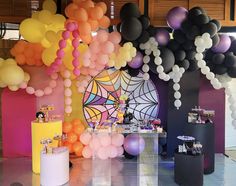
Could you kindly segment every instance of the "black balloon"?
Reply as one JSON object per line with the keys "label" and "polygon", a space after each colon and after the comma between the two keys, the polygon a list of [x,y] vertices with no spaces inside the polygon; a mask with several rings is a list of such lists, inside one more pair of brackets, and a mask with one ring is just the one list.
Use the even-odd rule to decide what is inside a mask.
{"label": "black balloon", "polygon": [[205,55],[205,59],[210,60],[211,60],[213,56],[215,53],[210,50],[207,50],[206,54]]}
{"label": "black balloon", "polygon": [[122,21],[126,19],[126,18],[135,17],[137,18],[140,17],[140,13],[138,5],[134,3],[127,3],[123,5],[120,11],[120,18]]}
{"label": "black balloon", "polygon": [[184,59],[184,60],[177,63],[179,66],[179,67],[183,67],[186,71],[189,67],[190,65],[190,62],[186,59]]}
{"label": "black balloon", "polygon": [[155,36],[157,30],[158,29],[151,25],[147,28],[146,32],[147,30],[150,35],[151,36]]}
{"label": "black balloon", "polygon": [[236,53],[236,40],[233,40],[231,43],[231,45],[229,51],[234,52],[235,55]]}
{"label": "black balloon", "polygon": [[216,34],[212,37],[212,47],[217,46],[215,45],[219,44],[220,40],[219,36],[220,35]]}
{"label": "black balloon", "polygon": [[227,72],[227,68],[222,65],[216,65],[214,68],[213,73],[220,75],[222,75],[226,73]]}
{"label": "black balloon", "polygon": [[175,60],[178,61],[183,61],[185,59],[186,55],[185,51],[183,50],[178,50],[174,52]]}
{"label": "black balloon", "polygon": [[194,21],[195,17],[197,17],[197,16],[202,14],[202,11],[196,8],[193,8],[189,10],[188,15],[188,19],[191,19],[189,20]]}
{"label": "black balloon", "polygon": [[161,48],[160,51],[161,52],[160,56],[162,59],[162,65],[164,69],[164,72],[167,73],[170,71],[171,71],[172,67],[173,67],[175,62],[175,58],[173,53],[170,49],[166,48]]}
{"label": "black balloon", "polygon": [[189,40],[186,41],[186,42],[182,44],[182,47],[186,50],[191,50],[195,48],[193,41]]}
{"label": "black balloon", "polygon": [[184,33],[180,30],[174,30],[173,35],[174,39],[179,43],[181,44],[185,42],[187,38],[186,38]]}
{"label": "black balloon", "polygon": [[201,14],[195,17],[194,18],[194,23],[199,26],[204,25],[202,24],[206,24],[210,21],[209,20],[208,16],[204,14]]}
{"label": "black balloon", "polygon": [[212,38],[217,32],[217,28],[216,24],[212,23],[214,22],[210,22],[202,26],[201,31],[202,35],[204,33],[209,33]]}
{"label": "black balloon", "polygon": [[185,33],[187,33],[189,30],[190,28],[191,30],[192,24],[188,19],[187,21],[187,19],[183,21],[181,25],[181,30]]}
{"label": "black balloon", "polygon": [[128,74],[132,77],[136,77],[139,73],[140,69],[134,69],[130,67],[128,67]]}
{"label": "black balloon", "polygon": [[195,60],[191,60],[189,61],[190,63],[188,70],[189,71],[195,71],[199,69],[199,68],[196,61]]}
{"label": "black balloon", "polygon": [[233,54],[229,54],[225,56],[225,62],[224,63],[226,67],[235,67],[236,65],[236,56],[233,55]]}
{"label": "black balloon", "polygon": [[170,50],[174,51],[178,50],[179,46],[180,46],[178,42],[172,39],[172,40],[169,41],[168,45],[167,45]]}
{"label": "black balloon", "polygon": [[148,41],[150,37],[149,33],[146,31],[144,29],[141,35],[138,39],[139,44],[140,43],[144,43]]}
{"label": "black balloon", "polygon": [[191,50],[193,51],[188,51],[186,54],[186,59],[190,60],[194,60],[196,52],[197,51]]}
{"label": "black balloon", "polygon": [[195,25],[193,25],[188,31],[186,34],[187,34],[187,38],[190,40],[194,40],[196,36],[200,35],[200,31],[198,27]]}
{"label": "black balloon", "polygon": [[144,31],[145,30],[150,26],[150,18],[144,15],[141,15],[139,18],[140,21],[142,25]]}
{"label": "black balloon", "polygon": [[212,58],[212,63],[219,65],[223,63],[225,59],[225,55],[223,54],[217,53],[219,54],[214,54]]}
{"label": "black balloon", "polygon": [[133,41],[137,39],[141,35],[142,31],[142,25],[138,19],[134,17],[129,17],[131,18],[127,18],[123,21],[122,21],[120,30],[121,32],[122,37],[127,40],[129,41]]}
{"label": "black balloon", "polygon": [[230,77],[235,78],[236,78],[236,67],[232,67],[227,69],[229,70],[227,72]]}
{"label": "black balloon", "polygon": [[214,23],[217,27],[217,31],[219,31],[221,29],[221,25],[219,21],[215,19],[212,19],[210,22]]}
{"label": "black balloon", "polygon": [[212,64],[211,61],[206,61],[207,65],[207,66],[211,69],[209,70],[213,72],[215,68],[216,65]]}
{"label": "black balloon", "polygon": [[202,8],[197,6],[192,8],[188,11],[190,12],[195,11],[200,11],[202,15],[203,14],[206,14],[206,11]]}

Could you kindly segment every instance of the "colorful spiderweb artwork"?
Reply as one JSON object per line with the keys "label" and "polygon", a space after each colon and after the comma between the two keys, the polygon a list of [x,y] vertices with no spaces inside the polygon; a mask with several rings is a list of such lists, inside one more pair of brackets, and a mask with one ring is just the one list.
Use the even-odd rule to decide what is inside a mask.
{"label": "colorful spiderweb artwork", "polygon": [[113,68],[103,71],[92,79],[89,84],[84,94],[83,101],[83,108],[85,117],[87,121],[95,120],[101,123],[107,120],[117,119],[117,111],[119,107],[120,101],[119,99],[121,95],[127,95],[130,99],[129,103],[128,112],[133,113],[134,119],[139,120],[147,119],[151,120],[157,118],[159,109],[159,96],[157,91],[152,81],[150,80],[144,81],[141,73],[135,77],[131,77],[126,71],[120,70],[116,70]]}

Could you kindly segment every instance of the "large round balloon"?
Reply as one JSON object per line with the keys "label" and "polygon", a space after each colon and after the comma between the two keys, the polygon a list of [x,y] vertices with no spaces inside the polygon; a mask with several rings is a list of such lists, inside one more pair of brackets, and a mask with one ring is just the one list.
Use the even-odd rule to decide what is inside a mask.
{"label": "large round balloon", "polygon": [[142,53],[138,51],[136,54],[136,55],[129,63],[128,61],[128,66],[132,68],[136,69],[141,67],[143,63],[143,57]]}
{"label": "large round balloon", "polygon": [[134,3],[125,3],[127,4],[123,5],[120,11],[120,19],[123,20],[127,18],[134,17],[138,17],[136,18],[140,17],[140,13],[138,5]]}
{"label": "large round balloon", "polygon": [[138,134],[130,134],[127,136],[126,137],[124,141],[124,149],[127,153],[131,155],[136,156],[143,152],[143,151],[145,147],[145,142],[143,138]]}
{"label": "large round balloon", "polygon": [[220,39],[219,43],[213,47],[212,46],[212,51],[216,53],[224,53],[229,49],[231,44],[231,40],[229,36],[224,34],[220,35],[219,34]]}
{"label": "large round balloon", "polygon": [[121,24],[120,31],[123,38],[129,41],[133,41],[135,40],[141,35],[142,31],[142,25],[140,21],[137,18],[133,17],[129,17],[131,18],[126,18]]}
{"label": "large round balloon", "polygon": [[160,50],[161,52],[160,56],[162,59],[162,65],[164,69],[164,72],[167,73],[170,71],[171,71],[172,67],[173,67],[175,62],[175,58],[173,53],[170,49],[166,48],[162,48]]}
{"label": "large round balloon", "polygon": [[164,46],[167,45],[170,39],[170,35],[168,31],[165,29],[158,29],[155,36],[155,40],[157,41],[160,46]]}
{"label": "large round balloon", "polygon": [[167,22],[168,25],[173,29],[179,29],[181,26],[181,24],[186,17],[188,11],[185,8],[181,7],[175,7],[171,9],[168,13],[166,18]]}

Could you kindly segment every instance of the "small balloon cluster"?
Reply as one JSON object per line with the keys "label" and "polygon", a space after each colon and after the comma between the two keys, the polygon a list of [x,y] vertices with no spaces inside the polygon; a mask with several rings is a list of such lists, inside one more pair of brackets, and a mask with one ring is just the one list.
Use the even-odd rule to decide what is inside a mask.
{"label": "small balloon cluster", "polygon": [[65,113],[68,114],[72,113],[72,97],[71,99],[72,94],[71,85],[72,87],[72,82],[70,78],[71,74],[70,71],[66,70],[65,69],[63,76],[64,74],[64,88],[65,104]]}
{"label": "small balloon cluster", "polygon": [[84,147],[80,140],[80,135],[84,132],[85,128],[83,124],[80,119],[74,119],[73,121],[69,122],[63,122],[62,130],[65,135],[66,133],[66,139],[63,143],[63,146],[66,146],[69,150],[70,153],[74,153],[77,156],[81,157],[82,155],[82,151]]}
{"label": "small balloon cluster", "polygon": [[98,27],[105,29],[109,27],[110,25],[110,20],[105,14],[107,10],[107,6],[104,2],[100,2],[95,4],[93,1],[89,0],[79,1],[81,0],[73,0],[73,2],[68,5],[65,10],[65,13],[67,17],[71,20],[78,22],[79,26],[78,29],[81,38],[84,43],[90,43],[92,40],[92,31],[97,31]]}
{"label": "small balloon cluster", "polygon": [[81,134],[80,139],[80,140],[85,146],[82,152],[83,157],[86,158],[90,158],[94,156],[98,157],[100,159],[104,160],[110,158],[114,158],[123,154],[124,150],[122,146],[124,142],[124,137],[123,135],[118,133],[114,133],[110,135],[109,133],[97,133],[99,134],[93,133],[85,132]]}
{"label": "small balloon cluster", "polygon": [[31,43],[21,40],[19,41],[18,41],[10,51],[11,55],[14,56],[17,63],[17,64],[22,65],[28,65],[33,66],[31,65],[41,66],[43,65],[42,58],[41,60],[42,53],[44,49],[41,44],[37,43]]}
{"label": "small balloon cluster", "polygon": [[30,79],[30,77],[28,73],[24,72],[22,68],[18,66],[15,60],[11,58],[5,60],[1,58],[0,59],[0,88],[8,87],[11,91],[16,91],[20,88],[25,88],[21,85],[24,83],[29,81]]}

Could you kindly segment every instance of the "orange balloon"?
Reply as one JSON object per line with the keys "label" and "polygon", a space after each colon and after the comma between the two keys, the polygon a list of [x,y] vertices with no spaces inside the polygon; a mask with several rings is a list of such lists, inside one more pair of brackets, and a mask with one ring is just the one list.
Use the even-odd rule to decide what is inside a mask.
{"label": "orange balloon", "polygon": [[66,146],[71,154],[73,151],[72,144],[66,141],[63,143],[63,146]]}
{"label": "orange balloon", "polygon": [[80,151],[76,151],[75,153],[78,157],[82,157],[82,150]]}
{"label": "orange balloon", "polygon": [[82,133],[84,133],[82,132],[86,129],[85,128],[82,124],[80,125],[76,125],[73,127],[73,131],[76,135],[80,135]]}
{"label": "orange balloon", "polygon": [[38,66],[42,66],[43,64],[42,60],[35,60],[35,65]]}
{"label": "orange balloon", "polygon": [[91,27],[89,23],[87,22],[78,22],[78,24],[79,28],[78,28],[80,35],[87,35],[91,33]]}
{"label": "orange balloon", "polygon": [[77,21],[82,21],[86,22],[88,20],[88,16],[87,11],[83,8],[78,8],[78,9],[74,11],[74,17],[75,17]]}
{"label": "orange balloon", "polygon": [[63,133],[69,133],[72,129],[73,128],[72,123],[68,122],[63,122],[63,126],[62,129]]}
{"label": "orange balloon", "polygon": [[18,54],[15,58],[17,63],[20,65],[24,65],[26,61],[25,56],[22,54]]}
{"label": "orange balloon", "polygon": [[74,3],[70,3],[65,9],[65,13],[67,17],[72,18],[73,18],[74,14],[74,11],[77,10],[78,6]]}
{"label": "orange balloon", "polygon": [[16,56],[17,55],[17,51],[16,51],[15,47],[14,47],[10,49],[10,53],[12,56]]}
{"label": "orange balloon", "polygon": [[32,46],[32,47],[35,53],[42,53],[44,48],[43,48],[41,44],[37,43],[33,43]]}
{"label": "orange balloon", "polygon": [[80,35],[81,38],[84,43],[89,44],[92,40],[92,35],[90,34],[86,35]]}
{"label": "orange balloon", "polygon": [[30,57],[31,58],[26,58],[26,63],[31,66],[35,65],[35,61],[34,58]]}
{"label": "orange balloon", "polygon": [[90,17],[95,20],[97,20],[101,19],[103,15],[103,11],[101,7],[97,6],[96,6],[92,8],[91,8],[88,10],[89,16]]}
{"label": "orange balloon", "polygon": [[75,119],[71,122],[73,126],[82,125],[83,125],[80,119]]}
{"label": "orange balloon", "polygon": [[79,7],[85,8],[86,10],[92,7],[94,7],[94,2],[90,0],[85,0],[87,1],[82,1],[79,5]]}
{"label": "orange balloon", "polygon": [[24,50],[24,54],[26,58],[33,58],[34,54],[34,52],[30,46],[30,45]]}
{"label": "orange balloon", "polygon": [[110,20],[107,16],[103,16],[98,22],[99,22],[99,25],[100,27],[105,29],[109,27],[110,25]]}
{"label": "orange balloon", "polygon": [[101,7],[103,11],[103,14],[105,14],[107,10],[107,5],[103,2],[99,2],[95,5]]}
{"label": "orange balloon", "polygon": [[19,41],[14,47],[17,53],[21,53],[24,52],[26,44],[27,43],[23,41]]}
{"label": "orange balloon", "polygon": [[73,151],[75,152],[82,151],[83,147],[82,143],[78,141],[76,141],[76,142],[72,144]]}
{"label": "orange balloon", "polygon": [[80,3],[85,0],[72,0],[73,2],[74,3],[78,5],[80,4],[78,3]]}
{"label": "orange balloon", "polygon": [[92,31],[96,31],[98,28],[99,24],[97,20],[89,19],[88,20],[89,25],[90,23],[91,29]]}
{"label": "orange balloon", "polygon": [[67,140],[69,143],[73,143],[77,141],[77,135],[75,133],[71,132],[70,131],[67,135]]}

